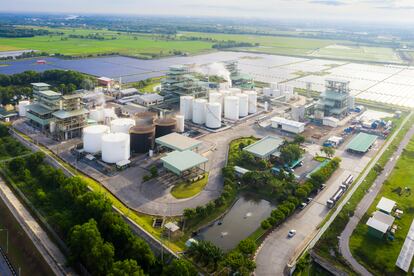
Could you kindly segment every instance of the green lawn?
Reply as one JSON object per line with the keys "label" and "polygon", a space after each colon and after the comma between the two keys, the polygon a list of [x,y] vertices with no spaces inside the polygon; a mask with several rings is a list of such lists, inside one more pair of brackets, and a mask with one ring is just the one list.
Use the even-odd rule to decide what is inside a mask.
{"label": "green lawn", "polygon": [[[414,155],[414,137],[408,145],[401,156],[389,178],[384,184],[380,192],[366,214],[358,225],[350,240],[350,247],[353,254],[357,259],[375,273],[383,273],[391,275],[405,275],[395,264],[411,224],[414,218],[414,202],[412,192],[404,191],[405,186],[412,190],[414,189]],[[384,196],[397,202],[398,207],[404,211],[402,218],[395,221],[398,226],[394,241],[389,241],[385,239],[381,240],[374,238],[368,234],[368,228],[365,224],[370,214],[375,211],[375,207],[382,196]]]}
{"label": "green lawn", "polygon": [[205,174],[203,178],[197,181],[190,183],[184,181],[176,185],[172,188],[171,193],[175,198],[179,199],[183,199],[192,197],[200,193],[204,188],[208,182],[208,174]]}

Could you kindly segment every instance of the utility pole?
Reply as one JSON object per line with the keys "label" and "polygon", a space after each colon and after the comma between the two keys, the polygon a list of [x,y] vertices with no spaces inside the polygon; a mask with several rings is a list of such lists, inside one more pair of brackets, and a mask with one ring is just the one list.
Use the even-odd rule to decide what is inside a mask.
{"label": "utility pole", "polygon": [[8,229],[7,229],[3,228],[5,229],[0,229],[0,233],[1,231],[5,231],[6,233],[6,254],[8,254],[9,244],[9,238]]}

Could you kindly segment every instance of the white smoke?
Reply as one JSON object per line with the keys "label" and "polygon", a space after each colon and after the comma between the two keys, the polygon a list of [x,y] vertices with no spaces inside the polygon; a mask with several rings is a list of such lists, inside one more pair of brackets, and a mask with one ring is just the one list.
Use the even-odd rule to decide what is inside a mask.
{"label": "white smoke", "polygon": [[195,66],[194,71],[205,75],[212,76],[217,76],[221,77],[227,81],[230,87],[231,83],[230,72],[228,71],[223,63],[222,63],[217,62],[202,66]]}

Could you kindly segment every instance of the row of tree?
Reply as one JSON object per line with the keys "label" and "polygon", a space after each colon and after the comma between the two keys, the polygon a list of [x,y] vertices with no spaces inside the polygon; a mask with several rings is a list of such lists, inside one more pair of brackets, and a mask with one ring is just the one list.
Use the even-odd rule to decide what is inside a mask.
{"label": "row of tree", "polygon": [[320,188],[322,184],[326,182],[336,170],[339,166],[341,160],[338,158],[333,158],[328,164],[321,168],[317,171],[311,174],[310,178],[302,184],[297,186],[293,193],[278,205],[276,209],[272,211],[270,217],[263,221],[262,221],[261,225],[263,229],[267,229],[279,225],[294,212],[301,202],[307,197],[314,191]]}
{"label": "row of tree", "polygon": [[229,40],[230,41],[223,41],[213,44],[212,47],[214,49],[224,49],[228,48],[245,47],[257,47],[261,44],[257,43],[255,43],[243,42],[233,41]]}
{"label": "row of tree", "polygon": [[4,26],[0,26],[0,37],[12,38],[31,37],[38,36],[47,35],[51,34],[51,32],[47,30],[43,29],[23,28],[17,28],[13,26],[3,25]]}
{"label": "row of tree", "polygon": [[178,270],[183,266],[191,268],[191,264],[176,261],[165,268],[154,255],[147,243],[133,233],[131,229],[121,216],[113,211],[111,203],[103,194],[91,191],[87,187],[86,183],[78,177],[66,177],[61,170],[55,169],[44,162],[44,155],[40,152],[23,158],[16,158],[9,162],[7,167],[10,176],[34,205],[46,218],[49,223],[67,244],[70,252],[70,262],[73,264],[82,263],[92,275],[143,275],[147,273],[157,275],[165,274],[169,270]]}

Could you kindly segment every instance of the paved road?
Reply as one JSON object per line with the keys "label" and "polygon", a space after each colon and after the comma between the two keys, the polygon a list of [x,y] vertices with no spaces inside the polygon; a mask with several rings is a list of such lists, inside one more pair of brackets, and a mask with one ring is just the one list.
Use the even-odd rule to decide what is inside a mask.
{"label": "paved road", "polygon": [[369,271],[355,260],[350,250],[349,243],[350,238],[353,232],[357,226],[359,222],[362,217],[367,211],[375,199],[381,188],[384,182],[388,177],[394,168],[400,156],[414,134],[414,126],[412,126],[407,133],[400,144],[397,149],[384,167],[384,169],[380,175],[376,179],[367,193],[363,198],[356,208],[354,216],[350,219],[340,237],[339,244],[340,251],[343,256],[350,264],[355,271],[362,275],[372,275]]}

